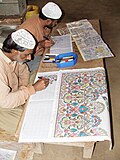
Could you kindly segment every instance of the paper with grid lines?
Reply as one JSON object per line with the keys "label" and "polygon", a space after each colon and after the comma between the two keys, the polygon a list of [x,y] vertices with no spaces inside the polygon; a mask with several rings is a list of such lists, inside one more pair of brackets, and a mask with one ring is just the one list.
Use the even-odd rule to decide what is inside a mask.
{"label": "paper with grid lines", "polygon": [[52,38],[55,43],[51,48],[50,46],[50,54],[57,54],[55,55],[59,54],[71,52],[73,52],[73,50],[71,36],[70,34],[66,35],[58,36],[53,36]]}
{"label": "paper with grid lines", "polygon": [[[43,142],[47,140],[52,138],[54,135],[54,128],[56,120],[57,110],[59,94],[60,81],[60,76],[59,72],[47,72],[43,73],[38,73],[35,80],[36,82],[39,78],[37,77],[44,77],[49,79],[49,84],[47,88],[41,91],[36,92],[35,94],[30,97],[28,105],[26,111],[22,127],[19,139],[20,142],[38,142],[42,141]],[[59,77],[58,75],[59,73]]]}

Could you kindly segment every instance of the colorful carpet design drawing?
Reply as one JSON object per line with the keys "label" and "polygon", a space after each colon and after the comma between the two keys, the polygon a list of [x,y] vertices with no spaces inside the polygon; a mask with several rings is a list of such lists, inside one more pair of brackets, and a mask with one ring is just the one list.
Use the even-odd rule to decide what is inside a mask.
{"label": "colorful carpet design drawing", "polygon": [[108,112],[108,103],[107,88],[105,75],[105,71],[100,69],[96,70],[70,72],[62,73],[61,87],[60,92],[58,109],[58,113],[56,122],[56,126],[55,137],[73,137],[92,136],[107,136],[107,130],[104,126],[103,123],[105,123],[105,117],[104,115]]}

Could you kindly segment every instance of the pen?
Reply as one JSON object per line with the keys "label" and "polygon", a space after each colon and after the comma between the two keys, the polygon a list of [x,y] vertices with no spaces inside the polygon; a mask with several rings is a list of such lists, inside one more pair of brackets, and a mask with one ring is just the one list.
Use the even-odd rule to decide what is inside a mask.
{"label": "pen", "polygon": [[39,79],[43,79],[45,77],[39,76],[38,77]]}
{"label": "pen", "polygon": [[70,59],[74,59],[74,57],[72,56],[66,56],[68,57],[63,57],[59,59],[56,60],[58,61]]}
{"label": "pen", "polygon": [[74,60],[72,59],[67,59],[69,60],[63,60],[59,62],[62,63],[68,62]]}
{"label": "pen", "polygon": [[50,39],[46,36],[43,36],[43,39],[44,37],[47,41],[48,40]]}
{"label": "pen", "polygon": [[[51,41],[50,40],[47,36],[43,36],[44,39],[45,37],[45,40]],[[54,43],[56,42],[52,39],[52,40]]]}
{"label": "pen", "polygon": [[56,62],[59,62],[57,63],[64,61],[65,62],[70,61],[74,59],[74,57],[70,57],[72,58],[62,59],[64,58],[60,59],[57,59]]}
{"label": "pen", "polygon": [[67,57],[63,57],[62,59],[66,59],[75,58],[72,56],[65,56]]}

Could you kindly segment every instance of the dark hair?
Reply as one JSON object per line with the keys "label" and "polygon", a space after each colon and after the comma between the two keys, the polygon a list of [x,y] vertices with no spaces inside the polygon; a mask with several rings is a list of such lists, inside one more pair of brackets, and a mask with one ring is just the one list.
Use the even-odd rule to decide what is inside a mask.
{"label": "dark hair", "polygon": [[11,50],[14,49],[20,51],[21,51],[21,52],[26,50],[27,49],[18,45],[12,40],[11,35],[10,33],[6,39],[5,39],[3,43],[2,50],[5,52],[11,53]]}
{"label": "dark hair", "polygon": [[49,19],[53,20],[53,19],[46,17],[42,12],[42,10],[40,10],[39,14],[39,18],[42,18],[40,19],[45,20]]}

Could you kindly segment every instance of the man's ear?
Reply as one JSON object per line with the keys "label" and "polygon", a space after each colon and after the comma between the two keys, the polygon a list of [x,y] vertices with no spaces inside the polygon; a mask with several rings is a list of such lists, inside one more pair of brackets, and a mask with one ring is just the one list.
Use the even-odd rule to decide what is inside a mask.
{"label": "man's ear", "polygon": [[13,55],[17,55],[18,53],[18,51],[14,49],[12,49],[11,52]]}

